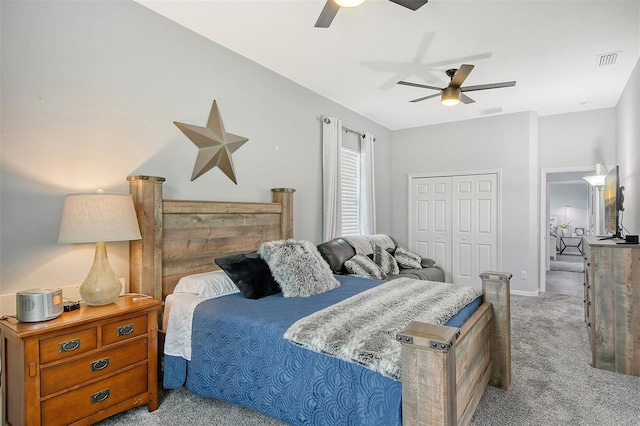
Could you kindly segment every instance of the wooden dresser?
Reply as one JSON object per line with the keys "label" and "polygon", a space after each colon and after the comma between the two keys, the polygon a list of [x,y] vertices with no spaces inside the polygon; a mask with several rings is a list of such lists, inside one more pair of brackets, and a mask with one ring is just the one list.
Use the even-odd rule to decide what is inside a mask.
{"label": "wooden dresser", "polygon": [[599,240],[594,236],[584,236],[585,285],[584,289],[585,319],[589,335],[592,357],[592,366],[598,368],[636,376],[640,376],[640,245],[615,244],[621,240]]}
{"label": "wooden dresser", "polygon": [[121,296],[112,304],[96,307],[81,304],[80,309],[64,313],[54,320],[34,323],[20,323],[14,318],[0,321],[3,401],[2,424],[17,425],[87,425],[133,407],[146,404],[150,412],[158,407],[157,380],[157,316],[161,301],[138,296]]}

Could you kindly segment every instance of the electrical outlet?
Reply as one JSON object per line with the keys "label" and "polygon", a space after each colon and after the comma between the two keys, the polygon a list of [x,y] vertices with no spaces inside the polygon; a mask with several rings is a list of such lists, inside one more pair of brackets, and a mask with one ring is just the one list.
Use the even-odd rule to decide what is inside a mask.
{"label": "electrical outlet", "polygon": [[527,278],[527,271],[521,271],[521,279],[526,280]]}

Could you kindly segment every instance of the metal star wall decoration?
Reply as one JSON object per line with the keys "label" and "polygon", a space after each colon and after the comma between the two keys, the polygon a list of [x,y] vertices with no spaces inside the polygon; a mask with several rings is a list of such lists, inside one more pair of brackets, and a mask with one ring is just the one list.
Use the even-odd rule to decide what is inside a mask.
{"label": "metal star wall decoration", "polygon": [[214,100],[206,127],[199,126],[177,122],[173,122],[199,149],[191,180],[192,181],[211,169],[216,166],[232,180],[237,185],[231,154],[241,147],[249,139],[237,135],[226,132],[215,100]]}

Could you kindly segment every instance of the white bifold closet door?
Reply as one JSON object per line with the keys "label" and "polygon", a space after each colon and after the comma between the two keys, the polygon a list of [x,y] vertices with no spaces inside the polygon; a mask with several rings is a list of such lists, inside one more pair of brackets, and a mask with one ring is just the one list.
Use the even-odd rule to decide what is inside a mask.
{"label": "white bifold closet door", "polygon": [[446,276],[445,280],[452,283],[480,287],[479,272],[497,269],[498,237],[498,208],[497,173],[436,177],[412,177],[410,185],[409,242],[412,249],[424,257],[432,258],[445,269]]}

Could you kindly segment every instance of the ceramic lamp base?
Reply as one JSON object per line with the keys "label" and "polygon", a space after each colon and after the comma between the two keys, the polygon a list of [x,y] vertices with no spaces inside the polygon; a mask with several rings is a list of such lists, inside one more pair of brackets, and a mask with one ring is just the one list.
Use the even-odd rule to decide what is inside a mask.
{"label": "ceramic lamp base", "polygon": [[114,302],[119,295],[122,289],[122,285],[109,263],[106,248],[106,242],[97,242],[94,261],[87,277],[81,285],[79,289],[80,294],[85,303],[91,306],[100,306],[109,304]]}

